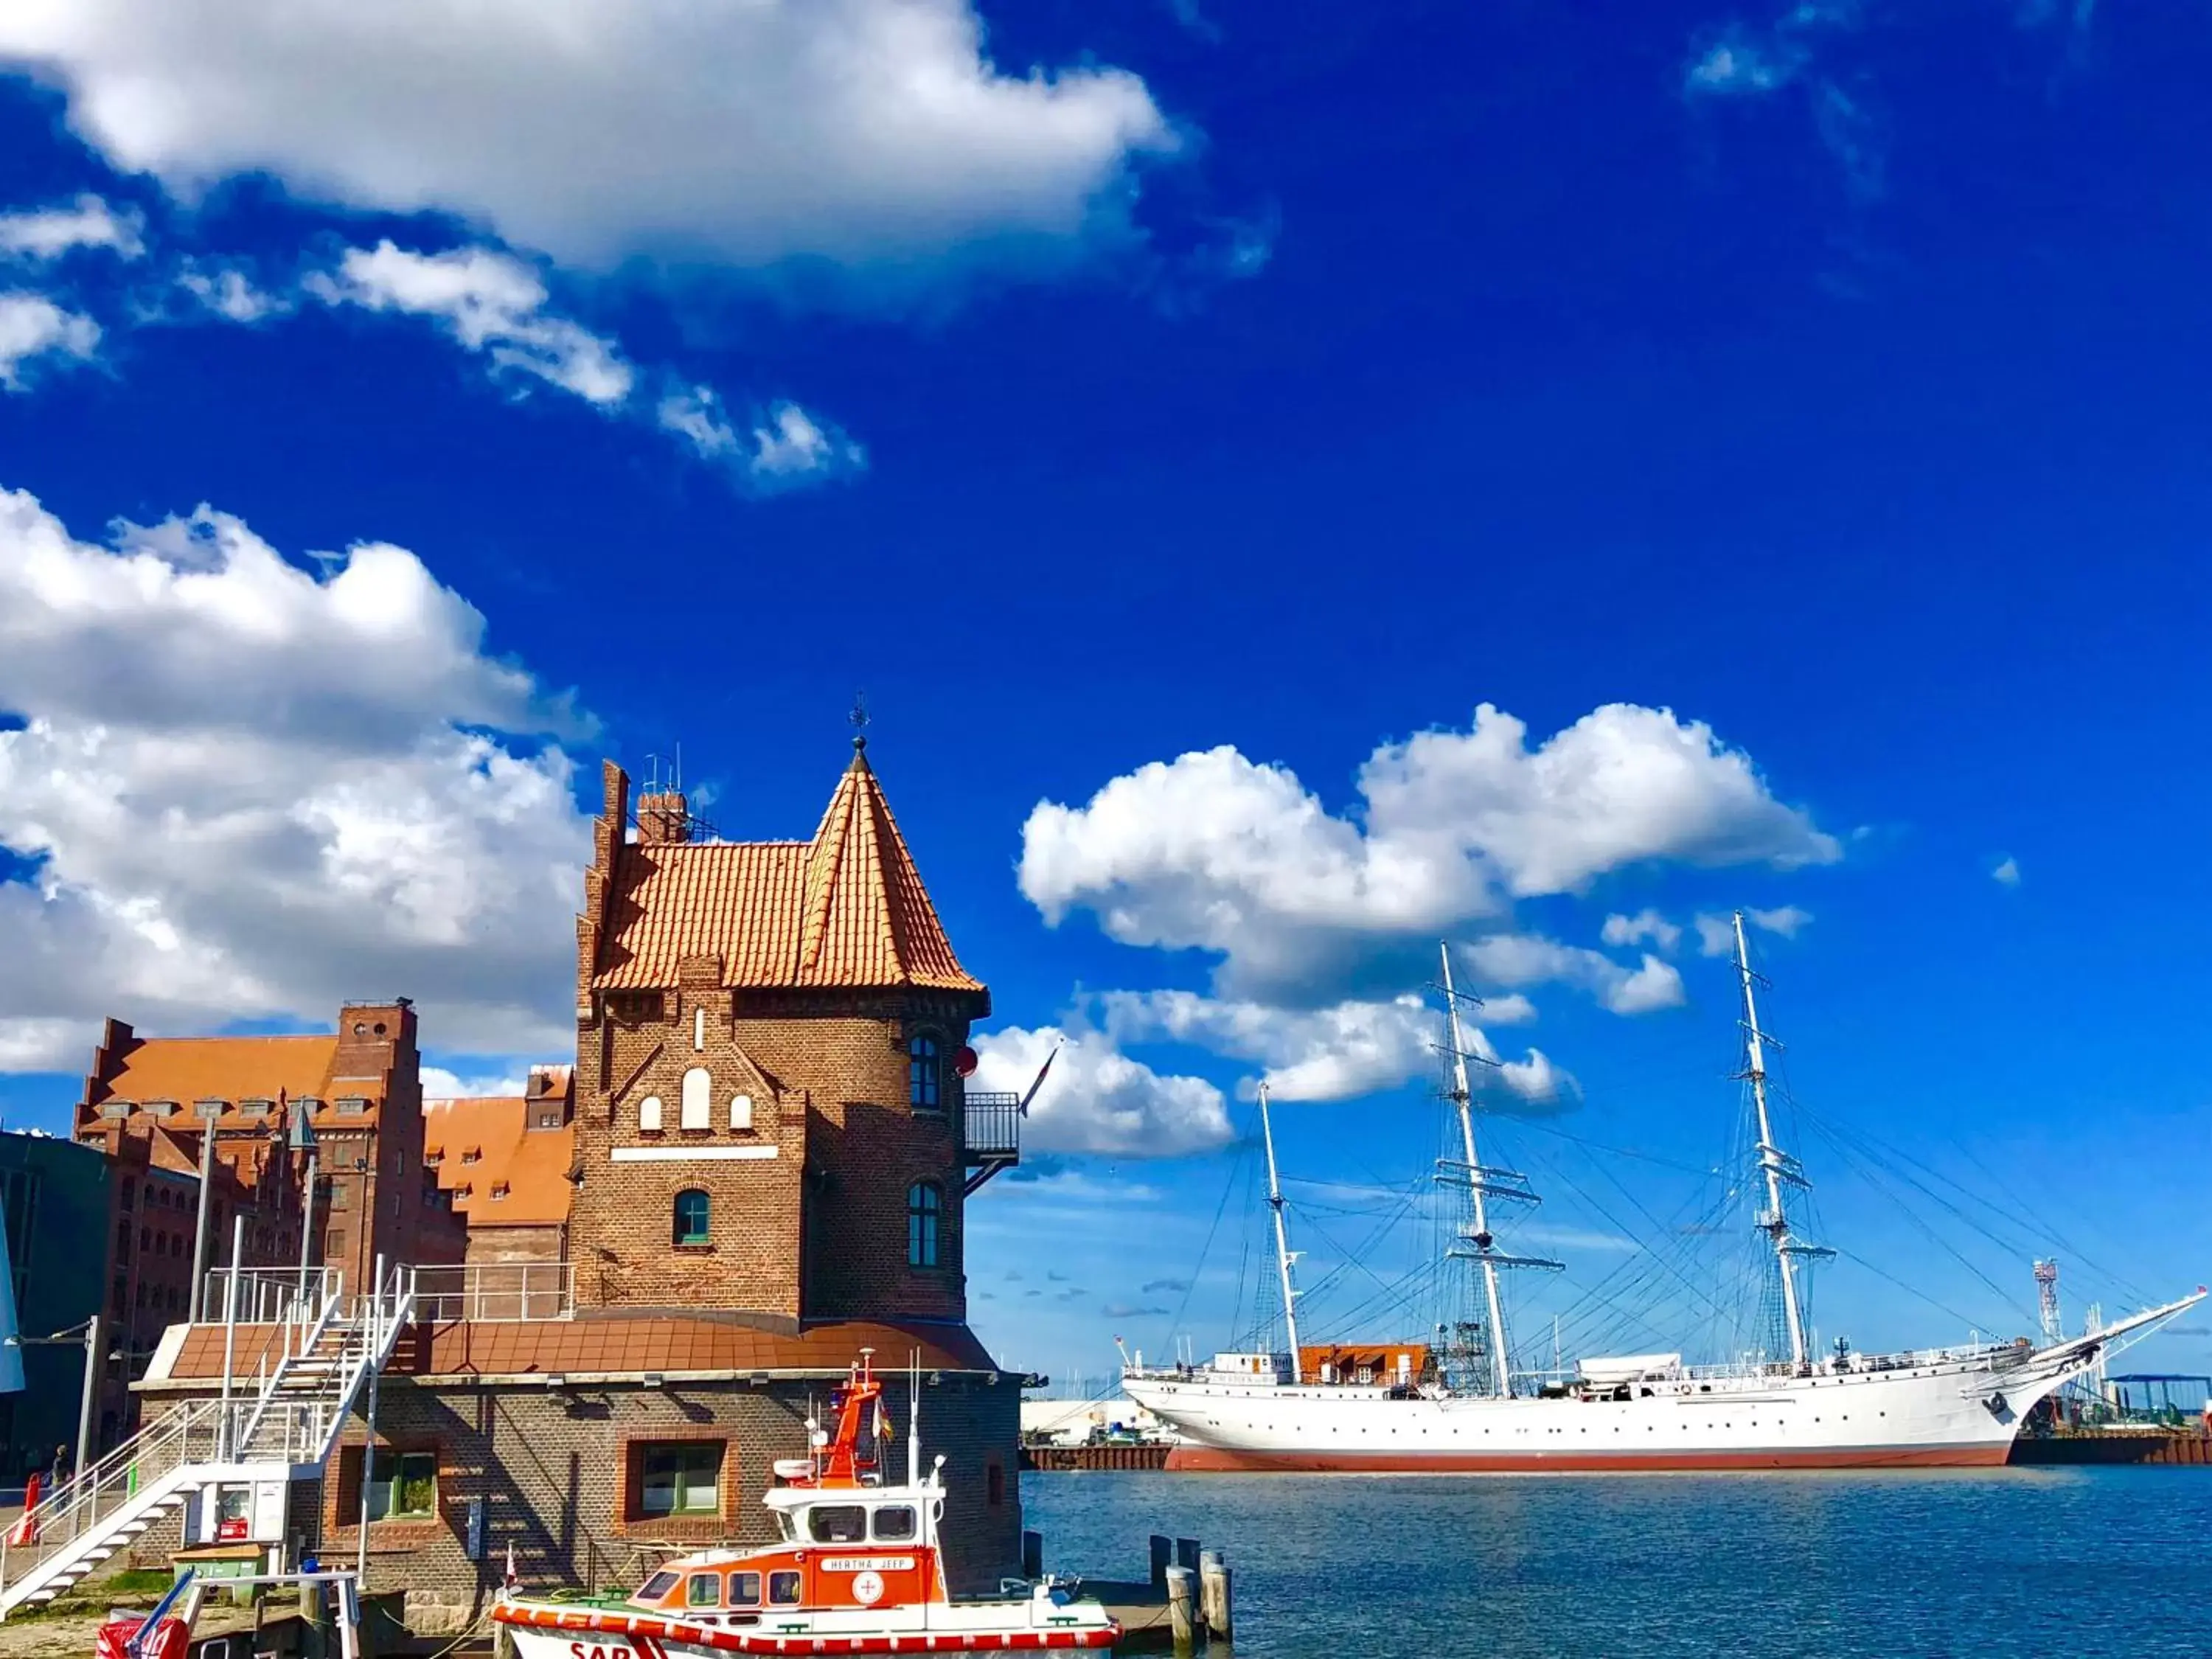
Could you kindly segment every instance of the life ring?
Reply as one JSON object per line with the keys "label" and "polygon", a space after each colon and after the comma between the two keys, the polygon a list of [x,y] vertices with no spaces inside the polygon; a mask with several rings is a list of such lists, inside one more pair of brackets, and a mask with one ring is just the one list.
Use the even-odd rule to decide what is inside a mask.
{"label": "life ring", "polygon": [[851,1592],[855,1601],[863,1606],[872,1606],[883,1597],[885,1587],[882,1576],[875,1571],[866,1570],[857,1574],[851,1582]]}

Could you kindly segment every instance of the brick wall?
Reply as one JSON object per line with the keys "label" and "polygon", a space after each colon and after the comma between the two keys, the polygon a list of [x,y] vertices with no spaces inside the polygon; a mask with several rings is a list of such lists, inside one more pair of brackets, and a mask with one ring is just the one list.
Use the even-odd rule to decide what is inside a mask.
{"label": "brick wall", "polygon": [[[736,1308],[789,1320],[833,1317],[964,1318],[957,1081],[945,1077],[938,1112],[915,1113],[908,1105],[908,1040],[926,1030],[948,1056],[966,1042],[967,1023],[954,999],[896,993],[813,994],[730,991],[718,985],[719,963],[688,964],[678,989],[601,1000],[579,1029],[578,1146],[582,1176],[569,1237],[582,1306]],[[908,1194],[915,1182],[931,1183],[938,1195],[937,1264],[920,1270],[908,1267]],[[708,1194],[713,1221],[707,1244],[678,1244],[673,1224],[677,1194],[693,1188]],[[707,1127],[684,1127],[684,1078],[696,1067],[708,1075]],[[750,1101],[750,1127],[732,1127],[732,1102]],[[646,1127],[656,1101],[659,1127]]]}
{"label": "brick wall", "polygon": [[[436,1455],[436,1518],[378,1522],[369,1528],[370,1589],[405,1583],[409,1626],[421,1635],[459,1631],[477,1620],[497,1593],[509,1543],[526,1586],[541,1591],[572,1585],[634,1587],[670,1545],[767,1544],[775,1533],[759,1495],[772,1483],[772,1461],[804,1455],[809,1414],[825,1419],[837,1375],[750,1383],[731,1377],[647,1389],[641,1381],[576,1383],[559,1395],[541,1385],[387,1376],[381,1384],[377,1443]],[[945,1372],[921,1391],[923,1468],[942,1453],[949,1492],[942,1529],[949,1577],[959,1594],[993,1589],[1000,1576],[1018,1572],[1021,1520],[1016,1474],[1019,1390],[1014,1377]],[[634,1469],[643,1443],[700,1439],[724,1442],[720,1515],[694,1519],[645,1521],[634,1515]],[[364,1426],[358,1419],[330,1475],[316,1487],[296,1488],[293,1526],[329,1560],[351,1563],[358,1546],[358,1472]],[[908,1404],[904,1376],[886,1378],[885,1405],[897,1426],[893,1479],[903,1479]],[[163,1565],[178,1542],[173,1518],[133,1547],[134,1565]],[[470,1561],[465,1545],[471,1499],[485,1504],[485,1559]]]}

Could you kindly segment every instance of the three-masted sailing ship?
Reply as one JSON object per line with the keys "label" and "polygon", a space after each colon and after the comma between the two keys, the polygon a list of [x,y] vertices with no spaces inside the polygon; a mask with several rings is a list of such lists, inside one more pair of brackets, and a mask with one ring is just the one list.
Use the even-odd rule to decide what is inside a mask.
{"label": "three-masted sailing ship", "polygon": [[1302,1370],[1293,1262],[1265,1089],[1259,1101],[1287,1352],[1223,1352],[1207,1364],[1124,1370],[1127,1393],[1180,1435],[1168,1467],[1190,1470],[1666,1470],[1967,1466],[2003,1463],[2024,1416],[2047,1395],[2204,1297],[2205,1291],[2139,1312],[2091,1334],[2037,1346],[2026,1338],[1883,1354],[1814,1351],[1803,1289],[1808,1267],[1834,1252],[1799,1235],[1790,1196],[1808,1185],[1800,1161],[1777,1143],[1755,987],[1740,912],[1733,925],[1760,1208],[1753,1224],[1767,1240],[1784,1340],[1776,1349],[1722,1364],[1686,1364],[1677,1352],[1591,1358],[1535,1384],[1511,1367],[1501,1273],[1559,1271],[1561,1262],[1504,1249],[1492,1229],[1492,1212],[1536,1200],[1527,1176],[1482,1160],[1449,950],[1443,952],[1450,1101],[1456,1112],[1460,1158],[1438,1160],[1436,1179],[1465,1194],[1462,1219],[1448,1252],[1470,1264],[1478,1290],[1462,1364],[1425,1370],[1308,1376]]}

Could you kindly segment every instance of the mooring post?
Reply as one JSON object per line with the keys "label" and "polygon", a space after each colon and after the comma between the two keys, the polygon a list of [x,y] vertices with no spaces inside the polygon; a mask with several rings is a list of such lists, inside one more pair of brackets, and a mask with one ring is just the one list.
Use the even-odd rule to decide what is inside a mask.
{"label": "mooring post", "polygon": [[1043,1540],[1040,1531],[1024,1529],[1021,1536],[1021,1571],[1024,1577],[1033,1581],[1042,1577],[1043,1573]]}
{"label": "mooring post", "polygon": [[1150,1535],[1150,1579],[1155,1591],[1164,1591],[1166,1585],[1166,1571],[1173,1559],[1173,1540],[1168,1536],[1156,1534]]}
{"label": "mooring post", "polygon": [[1199,1567],[1200,1549],[1199,1540],[1179,1538],[1175,1540],[1175,1563],[1195,1574]]}
{"label": "mooring post", "polygon": [[1188,1659],[1194,1649],[1196,1632],[1195,1583],[1196,1574],[1193,1570],[1178,1565],[1167,1567],[1165,1575],[1170,1631],[1174,1650],[1180,1659]]}
{"label": "mooring post", "polygon": [[1201,1553],[1200,1570],[1200,1607],[1210,1640],[1228,1646],[1233,1640],[1231,1574],[1220,1551],[1209,1549]]}

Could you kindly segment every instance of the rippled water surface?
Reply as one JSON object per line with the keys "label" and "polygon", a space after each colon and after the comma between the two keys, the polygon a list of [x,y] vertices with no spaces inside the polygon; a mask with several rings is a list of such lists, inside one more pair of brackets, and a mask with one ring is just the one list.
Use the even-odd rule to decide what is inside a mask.
{"label": "rippled water surface", "polygon": [[1149,1532],[1194,1536],[1226,1551],[1236,1576],[1239,1654],[1259,1659],[1393,1659],[1397,1656],[2212,1656],[2212,1469],[2114,1469],[1876,1474],[1493,1478],[1030,1474],[1021,1480],[1026,1523],[1045,1533],[1047,1567],[1100,1577],[1143,1577]]}

